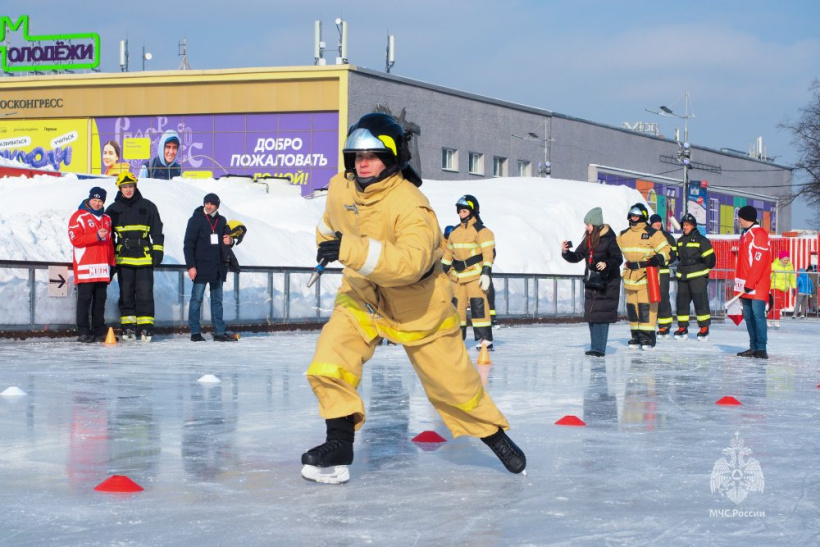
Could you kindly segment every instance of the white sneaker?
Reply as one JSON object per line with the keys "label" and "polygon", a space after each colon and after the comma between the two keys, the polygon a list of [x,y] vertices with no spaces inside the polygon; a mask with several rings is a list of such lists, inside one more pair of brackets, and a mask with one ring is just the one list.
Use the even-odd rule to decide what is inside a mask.
{"label": "white sneaker", "polygon": [[775,321],[774,323],[774,327],[777,329],[779,329],[781,325],[780,326],[780,321]]}
{"label": "white sneaker", "polygon": [[773,322],[771,321],[767,321],[767,326],[771,328],[773,326]]}

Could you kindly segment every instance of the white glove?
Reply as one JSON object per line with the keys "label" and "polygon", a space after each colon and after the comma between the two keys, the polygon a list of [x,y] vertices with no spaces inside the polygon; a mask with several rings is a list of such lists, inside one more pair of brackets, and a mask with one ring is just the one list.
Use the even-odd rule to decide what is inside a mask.
{"label": "white glove", "polygon": [[490,276],[486,274],[482,274],[480,277],[479,281],[479,285],[482,291],[486,293],[489,290],[490,286],[491,280]]}

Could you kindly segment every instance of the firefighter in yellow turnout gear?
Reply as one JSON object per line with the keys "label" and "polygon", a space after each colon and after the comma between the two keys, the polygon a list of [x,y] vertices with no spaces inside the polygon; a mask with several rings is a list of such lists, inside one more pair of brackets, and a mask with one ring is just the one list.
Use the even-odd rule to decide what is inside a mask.
{"label": "firefighter in yellow turnout gear", "polygon": [[474,196],[464,195],[456,202],[456,210],[462,222],[451,231],[442,261],[445,272],[449,273],[453,285],[460,321],[463,339],[466,338],[467,322],[467,307],[469,303],[471,319],[475,340],[486,343],[491,350],[493,338],[490,309],[486,294],[490,286],[495,244],[493,232],[484,226],[480,218],[480,210],[478,201]]}
{"label": "firefighter in yellow turnout gear", "polygon": [[345,483],[349,478],[348,466],[353,460],[354,433],[365,422],[365,406],[357,390],[363,375],[363,368],[383,339],[403,345],[428,397],[454,436],[466,435],[479,437],[493,450],[508,470],[519,474],[526,466],[525,454],[505,435],[509,424],[486,392],[461,340],[458,315],[452,303],[451,283],[441,269],[441,235],[436,215],[420,190],[421,180],[409,164],[410,158],[404,131],[394,118],[380,112],[366,115],[351,127],[343,150],[345,170],[330,181],[325,212],[317,227],[318,261],[327,264],[338,260],[344,267],[342,281],[329,322],[323,328],[306,374],[326,423],[326,442],[302,454],[303,478],[322,483]]}
{"label": "firefighter in yellow turnout gear", "polygon": [[635,203],[628,212],[629,227],[616,238],[623,255],[625,267],[622,274],[627,304],[627,312],[632,336],[628,347],[635,349],[639,348],[647,350],[655,347],[656,341],[655,327],[656,323],[658,303],[650,303],[647,284],[647,266],[661,267],[668,263],[670,257],[671,249],[664,235],[647,224],[649,216],[647,208],[642,203]]}

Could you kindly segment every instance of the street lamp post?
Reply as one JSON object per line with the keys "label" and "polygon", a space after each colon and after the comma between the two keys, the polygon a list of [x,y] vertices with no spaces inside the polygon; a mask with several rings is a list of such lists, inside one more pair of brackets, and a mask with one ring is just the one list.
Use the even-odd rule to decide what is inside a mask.
{"label": "street lamp post", "polygon": [[542,141],[544,144],[544,160],[543,164],[539,166],[539,176],[547,178],[551,175],[551,164],[549,160],[549,150],[548,145],[551,140],[548,130],[548,121],[545,117],[544,124],[544,138],[542,138],[536,133],[530,132],[525,136],[513,134],[510,136],[524,140],[533,140]]}
{"label": "street lamp post", "polygon": [[689,169],[691,168],[691,150],[688,135],[688,118],[695,118],[695,114],[691,111],[690,96],[688,92],[684,93],[685,107],[685,111],[683,115],[677,114],[671,109],[665,106],[660,106],[658,111],[654,111],[649,109],[645,109],[646,111],[663,116],[675,117],[684,120],[684,134],[683,143],[676,137],[679,146],[678,157],[683,166],[683,215],[686,215],[688,211]]}

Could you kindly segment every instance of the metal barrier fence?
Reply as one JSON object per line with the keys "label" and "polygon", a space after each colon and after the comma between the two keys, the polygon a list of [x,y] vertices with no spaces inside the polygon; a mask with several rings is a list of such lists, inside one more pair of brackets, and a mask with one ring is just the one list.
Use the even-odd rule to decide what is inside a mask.
{"label": "metal barrier fence", "polygon": [[[224,319],[232,325],[250,326],[315,324],[324,322],[329,318],[341,279],[341,269],[329,269],[312,288],[306,287],[313,268],[243,266],[242,274],[231,274],[223,286]],[[71,272],[71,263],[33,262],[0,260],[0,331],[38,331],[72,329],[76,326],[76,299],[72,275],[68,280],[68,297],[48,297],[49,266],[65,266]],[[494,273],[497,317],[502,320],[578,320],[583,318],[583,289],[582,276],[535,274]],[[186,325],[192,284],[183,265],[162,265],[154,268],[155,324],[159,327],[182,327]],[[724,302],[733,295],[733,279],[712,279],[709,285],[710,304],[714,318],[724,317]],[[116,278],[109,287],[106,308],[106,323],[119,324],[118,298],[119,290]],[[206,290],[202,321],[210,322],[210,306]],[[815,318],[818,313],[816,290],[817,282],[814,278],[815,292],[810,309]],[[676,285],[673,278],[670,289],[670,297],[674,308]],[[620,310],[625,317],[625,301],[622,288]]]}

